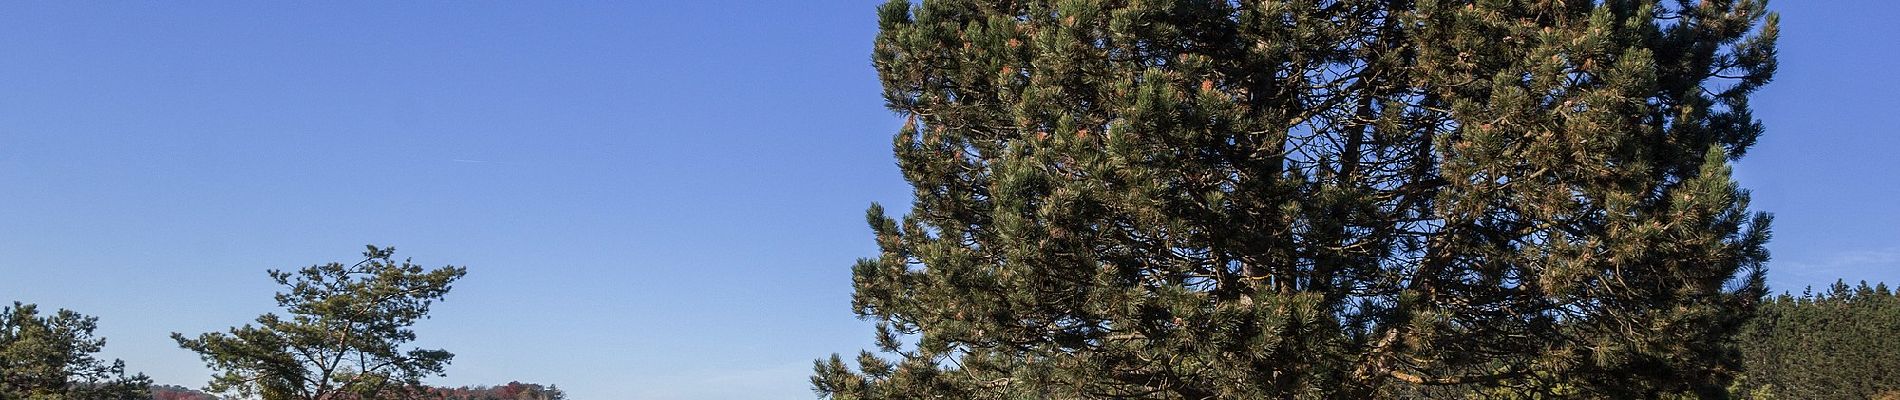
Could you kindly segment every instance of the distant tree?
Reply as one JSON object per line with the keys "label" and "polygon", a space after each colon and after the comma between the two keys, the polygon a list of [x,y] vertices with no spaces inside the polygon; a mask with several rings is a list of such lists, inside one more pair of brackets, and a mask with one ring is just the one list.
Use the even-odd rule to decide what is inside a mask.
{"label": "distant tree", "polygon": [[500,386],[484,386],[449,388],[433,388],[429,390],[429,399],[452,400],[563,400],[567,397],[558,387],[516,382]]}
{"label": "distant tree", "polygon": [[109,363],[94,357],[105,346],[105,338],[93,337],[97,324],[97,318],[62,309],[49,316],[41,316],[36,305],[16,302],[0,310],[0,399],[41,400],[144,400],[148,395],[149,378],[142,374],[127,376],[124,361],[114,360]]}
{"label": "distant tree", "polygon": [[362,254],[366,259],[351,265],[335,263],[307,267],[293,273],[271,269],[270,276],[290,291],[277,293],[276,301],[289,315],[288,319],[271,312],[258,317],[255,324],[233,328],[227,333],[206,333],[193,338],[174,332],[172,336],[181,347],[199,353],[208,366],[219,373],[209,382],[208,391],[274,400],[399,399],[420,395],[422,376],[442,374],[453,355],[443,350],[401,349],[417,337],[410,328],[417,319],[426,318],[432,302],[439,301],[451,288],[451,283],[465,274],[465,268],[449,266],[428,270],[407,260],[393,260],[394,249],[371,246]]}
{"label": "distant tree", "polygon": [[1749,324],[1742,337],[1741,344],[1748,379],[1744,382],[1751,392],[1769,394],[1781,399],[1878,399],[1884,396],[1900,397],[1900,296],[1884,284],[1851,286],[1837,281],[1821,293],[1805,292],[1799,296],[1785,294],[1772,299],[1762,306],[1759,316]]}
{"label": "distant tree", "polygon": [[206,393],[181,386],[171,385],[155,385],[151,387],[152,396],[150,400],[221,400],[219,397]]}
{"label": "distant tree", "polygon": [[812,381],[818,394],[836,399],[1162,399],[1441,398],[1483,390],[1528,397],[1655,398],[1676,395],[1722,398],[1740,366],[1734,336],[1761,298],[1769,216],[1748,211],[1748,194],[1731,179],[1730,162],[1744,155],[1763,131],[1747,101],[1775,72],[1776,20],[1759,0],[1399,0],[1351,1],[890,0],[881,7],[871,56],[887,106],[905,120],[892,141],[897,165],[914,189],[914,201],[900,218],[873,204],[867,216],[881,253],[855,264],[853,310],[876,323],[880,351],[818,361]]}

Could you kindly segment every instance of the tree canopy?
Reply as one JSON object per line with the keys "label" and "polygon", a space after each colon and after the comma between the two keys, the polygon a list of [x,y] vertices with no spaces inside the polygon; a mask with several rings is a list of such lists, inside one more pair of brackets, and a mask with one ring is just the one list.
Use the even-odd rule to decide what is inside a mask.
{"label": "tree canopy", "polygon": [[1104,399],[1357,398],[1502,394],[1524,397],[1656,398],[1670,396],[1724,397],[1742,362],[1733,338],[1761,300],[1770,216],[1747,210],[1749,195],[1731,180],[1730,169],[1763,131],[1747,100],[1775,71],[1776,18],[1760,0],[1394,0],[1370,1],[893,0],[880,7],[872,57],[888,107],[905,120],[893,140],[898,166],[915,190],[908,213],[896,218],[874,204],[867,215],[881,253],[853,266],[853,311],[876,322],[879,352],[819,361],[812,379],[816,392],[831,398]]}
{"label": "tree canopy", "polygon": [[421,377],[442,374],[454,354],[440,349],[403,349],[418,337],[410,327],[419,319],[427,317],[431,304],[442,299],[454,281],[465,275],[466,268],[449,266],[429,270],[406,259],[399,262],[393,258],[394,249],[371,246],[363,254],[364,260],[353,264],[331,263],[307,267],[294,272],[271,270],[268,275],[289,291],[276,293],[276,301],[290,316],[266,313],[251,323],[222,333],[206,333],[193,338],[174,332],[172,336],[181,347],[199,353],[208,366],[218,372],[209,383],[209,391],[275,400],[397,399],[422,394]]}

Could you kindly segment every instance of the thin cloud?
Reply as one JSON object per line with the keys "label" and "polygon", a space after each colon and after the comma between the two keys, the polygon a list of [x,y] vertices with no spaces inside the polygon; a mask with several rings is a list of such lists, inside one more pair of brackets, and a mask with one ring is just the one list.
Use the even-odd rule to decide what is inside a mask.
{"label": "thin cloud", "polygon": [[653,385],[638,393],[637,399],[701,400],[803,398],[811,397],[809,377],[812,372],[812,363],[808,362],[744,369],[689,372],[660,378],[667,385]]}
{"label": "thin cloud", "polygon": [[1817,259],[1797,260],[1769,264],[1770,279],[1785,284],[1797,284],[1793,286],[1776,287],[1776,291],[1798,291],[1804,287],[1813,286],[1818,287],[1841,280],[1853,283],[1861,281],[1876,282],[1900,282],[1900,247],[1890,247],[1881,249],[1859,250],[1836,252]]}

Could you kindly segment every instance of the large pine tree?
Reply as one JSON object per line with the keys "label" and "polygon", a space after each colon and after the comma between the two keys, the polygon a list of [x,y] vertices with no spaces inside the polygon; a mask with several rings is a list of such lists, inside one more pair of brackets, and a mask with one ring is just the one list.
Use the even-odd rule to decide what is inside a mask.
{"label": "large pine tree", "polygon": [[897,162],[915,191],[915,202],[901,219],[873,205],[868,218],[883,252],[854,266],[854,310],[877,323],[881,355],[865,352],[853,368],[837,356],[818,363],[813,386],[829,398],[1075,399],[1356,398],[1474,393],[1635,398],[1681,395],[1720,397],[1740,364],[1732,338],[1762,295],[1768,217],[1747,211],[1747,195],[1731,181],[1728,164],[1746,152],[1762,131],[1746,100],[1774,73],[1776,24],[1761,0],[1248,0],[893,0],[881,7],[873,58],[889,107],[906,121],[894,139]]}

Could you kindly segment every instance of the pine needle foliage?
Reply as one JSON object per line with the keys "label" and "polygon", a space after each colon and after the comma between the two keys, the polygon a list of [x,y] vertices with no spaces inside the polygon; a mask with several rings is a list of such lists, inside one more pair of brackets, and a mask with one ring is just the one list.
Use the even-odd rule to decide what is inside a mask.
{"label": "pine needle foliage", "polygon": [[1760,0],[1366,0],[1353,1],[1073,0],[893,0],[880,7],[872,57],[888,107],[905,120],[893,140],[898,165],[916,192],[908,212],[896,218],[874,204],[867,215],[881,253],[854,266],[854,312],[877,323],[878,352],[818,361],[812,379],[816,393],[832,399],[1284,399],[1436,397],[1505,393],[1521,397],[1661,398],[1667,396],[1722,398],[1740,365],[1734,337],[1763,295],[1769,216],[1747,210],[1748,194],[1732,181],[1729,164],[1746,153],[1763,131],[1747,101],[1775,72],[1776,18]]}

